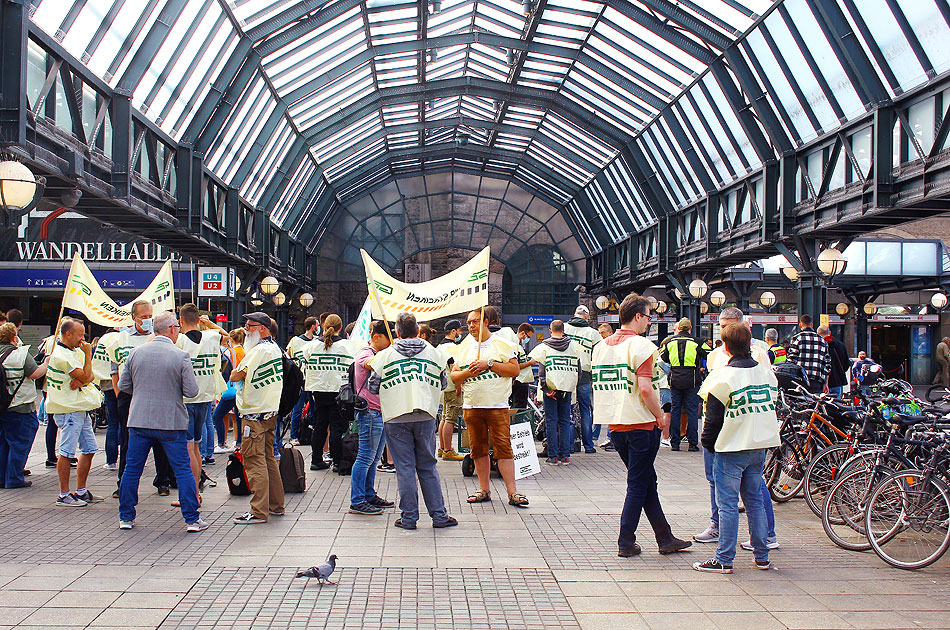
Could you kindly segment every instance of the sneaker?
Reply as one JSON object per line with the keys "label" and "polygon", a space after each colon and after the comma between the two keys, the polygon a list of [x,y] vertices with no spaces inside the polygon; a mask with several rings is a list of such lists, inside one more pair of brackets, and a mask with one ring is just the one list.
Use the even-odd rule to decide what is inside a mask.
{"label": "sneaker", "polygon": [[118,464],[114,463],[110,464],[111,463],[106,463],[101,467],[105,470],[112,471],[116,471],[118,468]]}
{"label": "sneaker", "polygon": [[601,444],[597,445],[602,448],[607,448],[607,447],[612,445],[609,439],[606,439],[608,440],[604,440]]}
{"label": "sneaker", "polygon": [[80,499],[74,493],[70,493],[65,496],[58,496],[56,503],[57,506],[68,507],[83,507],[88,506],[86,502]]}
{"label": "sneaker", "polygon": [[192,523],[188,523],[186,530],[189,533],[195,533],[203,531],[209,528],[209,523],[204,520],[200,518],[198,520]]}
{"label": "sneaker", "polygon": [[353,514],[368,515],[382,515],[384,511],[380,508],[372,505],[366,502],[356,505],[351,504],[349,508],[348,512]]}
{"label": "sneaker", "polygon": [[112,493],[112,497],[115,499],[118,499],[119,497],[119,490],[117,489]]}
{"label": "sneaker", "polygon": [[269,514],[273,516],[281,517],[286,515],[286,511],[284,510],[280,511],[270,510],[269,508]]}
{"label": "sneaker", "polygon": [[98,503],[103,501],[104,499],[101,497],[94,496],[87,488],[83,494],[77,494],[75,495],[78,499],[87,503]]}
{"label": "sneaker", "polygon": [[395,506],[395,503],[378,496],[377,496],[370,500],[369,499],[369,504],[376,507],[383,508],[391,508]]}
{"label": "sneaker", "polygon": [[316,471],[329,469],[330,465],[324,462],[316,463],[311,464],[310,469],[312,471]]}
{"label": "sneaker", "polygon": [[631,548],[623,549],[618,550],[618,557],[627,558],[639,555],[642,551],[642,549],[638,543],[634,543],[634,544]]}
{"label": "sneaker", "polygon": [[606,451],[611,452],[615,452],[616,450],[615,446],[611,443],[609,443],[601,447]]}
{"label": "sneaker", "polygon": [[214,447],[213,452],[215,454],[226,454],[230,453],[234,451],[234,447],[227,445],[220,445]]}
{"label": "sneaker", "polygon": [[719,539],[719,530],[718,525],[714,523],[710,523],[710,526],[702,532],[693,536],[693,540],[700,543],[717,543]]}
{"label": "sneaker", "polygon": [[215,460],[213,457],[209,456],[204,458],[203,457],[202,464],[205,465],[211,465],[215,464]]}
{"label": "sneaker", "polygon": [[442,452],[441,458],[446,461],[462,461],[464,458],[464,456],[460,454],[453,449],[448,449]]}
{"label": "sneaker", "polygon": [[700,452],[700,450],[698,446],[690,445],[688,448],[688,452]]}
{"label": "sneaker", "polygon": [[[766,547],[770,550],[779,549],[780,545],[776,538],[772,537],[766,538]],[[750,539],[746,541],[741,543],[741,548],[748,551],[753,551],[754,549]]]}
{"label": "sneaker", "polygon": [[557,458],[553,458],[549,457],[550,458],[545,459],[545,463],[549,465],[556,465],[559,463],[558,462]]}
{"label": "sneaker", "polygon": [[133,529],[134,525],[134,521],[130,521],[120,520],[119,523],[119,530],[129,530]]}
{"label": "sneaker", "polygon": [[560,465],[564,466],[568,466],[570,463],[570,458],[568,457],[569,458],[564,458],[560,460]]}
{"label": "sneaker", "polygon": [[733,567],[731,566],[723,565],[714,559],[711,559],[703,562],[697,562],[692,565],[694,570],[705,572],[709,572],[725,574],[729,574],[733,573]]}
{"label": "sneaker", "polygon": [[671,442],[669,438],[662,439],[661,437],[660,446],[666,448],[670,448],[671,446]]}
{"label": "sneaker", "polygon": [[679,445],[678,444],[676,445],[671,445],[670,450],[675,452],[679,452],[681,450]]}
{"label": "sneaker", "polygon": [[287,443],[291,446],[297,447],[301,445],[299,439],[292,439]]}
{"label": "sneaker", "polygon": [[395,466],[387,464],[381,464],[377,466],[377,470],[381,472],[390,473],[395,473]]}
{"label": "sneaker", "polygon": [[170,494],[170,490],[169,486],[160,486],[157,488],[157,492],[158,496],[169,496]]}
{"label": "sneaker", "polygon": [[331,455],[327,452],[323,452],[322,457],[323,461],[329,463],[333,461]]}
{"label": "sneaker", "polygon": [[674,537],[670,542],[660,546],[658,550],[661,555],[666,555],[683,551],[692,546],[692,542],[690,541],[682,540]]}
{"label": "sneaker", "polygon": [[597,448],[592,447],[590,448],[585,448],[585,453],[588,454],[592,454],[597,452],[596,449]]}
{"label": "sneaker", "polygon": [[768,570],[772,568],[772,564],[770,560],[766,559],[767,560],[755,560],[754,564],[757,569],[764,570]]}
{"label": "sneaker", "polygon": [[233,519],[233,523],[241,525],[245,525],[260,524],[267,523],[267,520],[258,516],[257,516],[252,513],[248,512]]}
{"label": "sneaker", "polygon": [[56,468],[57,466],[57,462],[48,460],[45,463],[45,467],[48,468]]}
{"label": "sneaker", "polygon": [[437,451],[437,457],[442,457],[445,451],[441,448],[438,448]]}

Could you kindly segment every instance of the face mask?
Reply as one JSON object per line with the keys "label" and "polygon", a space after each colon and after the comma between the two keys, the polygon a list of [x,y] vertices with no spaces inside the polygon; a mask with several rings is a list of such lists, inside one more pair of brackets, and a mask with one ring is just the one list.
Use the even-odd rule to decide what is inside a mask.
{"label": "face mask", "polygon": [[147,318],[142,320],[140,326],[142,330],[149,334],[153,333],[153,318]]}
{"label": "face mask", "polygon": [[526,338],[521,339],[520,343],[524,346],[527,346],[529,342],[529,340],[526,336]]}
{"label": "face mask", "polygon": [[261,338],[259,332],[255,330],[255,331],[248,333],[245,338],[244,347],[245,351],[249,351],[259,343]]}

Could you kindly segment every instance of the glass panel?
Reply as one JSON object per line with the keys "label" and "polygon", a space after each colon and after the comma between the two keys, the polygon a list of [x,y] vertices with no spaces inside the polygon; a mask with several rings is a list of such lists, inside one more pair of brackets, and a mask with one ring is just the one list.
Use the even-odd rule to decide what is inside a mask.
{"label": "glass panel", "polygon": [[866,253],[866,243],[863,241],[855,241],[844,250],[843,255],[847,262],[844,275],[864,275],[866,272],[866,263],[865,259]]}
{"label": "glass panel", "polygon": [[937,243],[933,242],[902,242],[902,274],[906,276],[937,276]]}
{"label": "glass panel", "polygon": [[900,271],[901,255],[901,242],[878,241],[869,243],[867,250],[866,261],[866,271],[868,275],[899,275]]}
{"label": "glass panel", "polygon": [[935,111],[935,101],[932,97],[908,107],[907,117],[913,135],[924,154],[918,156],[916,147],[912,141],[909,147],[910,160],[928,156],[934,142],[936,126]]}

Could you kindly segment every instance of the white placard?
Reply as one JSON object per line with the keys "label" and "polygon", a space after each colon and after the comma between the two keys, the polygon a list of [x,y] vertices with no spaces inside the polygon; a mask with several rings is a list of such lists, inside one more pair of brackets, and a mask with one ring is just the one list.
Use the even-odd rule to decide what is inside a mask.
{"label": "white placard", "polygon": [[229,283],[229,271],[227,267],[205,267],[203,266],[198,268],[198,295],[201,297],[224,297],[228,295]]}
{"label": "white placard", "polygon": [[523,422],[511,425],[510,430],[516,480],[531,476],[540,472],[540,463],[538,458],[533,435],[531,422]]}

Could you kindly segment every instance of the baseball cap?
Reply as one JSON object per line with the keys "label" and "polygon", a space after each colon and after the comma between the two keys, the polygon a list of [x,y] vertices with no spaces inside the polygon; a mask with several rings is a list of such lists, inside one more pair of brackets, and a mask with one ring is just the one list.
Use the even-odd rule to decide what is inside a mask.
{"label": "baseball cap", "polygon": [[448,332],[455,329],[459,329],[463,328],[462,323],[457,319],[452,319],[447,321],[444,325],[443,330],[444,332]]}
{"label": "baseball cap", "polygon": [[589,315],[590,313],[589,309],[585,306],[583,305],[579,305],[575,310],[574,314],[575,316],[584,315]]}
{"label": "baseball cap", "polygon": [[253,322],[263,325],[269,328],[271,325],[271,318],[266,314],[262,312],[251,312],[243,316],[246,321]]}

